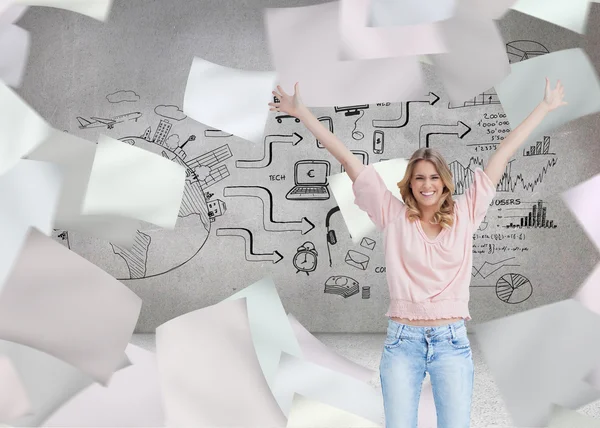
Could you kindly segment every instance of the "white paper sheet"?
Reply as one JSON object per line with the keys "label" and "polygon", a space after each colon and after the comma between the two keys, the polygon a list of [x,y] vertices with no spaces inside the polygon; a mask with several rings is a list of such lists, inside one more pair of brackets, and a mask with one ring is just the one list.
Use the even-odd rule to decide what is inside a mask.
{"label": "white paper sheet", "polygon": [[511,9],[530,15],[534,17],[571,30],[580,34],[584,34],[586,29],[587,19],[590,7],[590,0],[570,0],[567,2],[560,0],[545,0],[542,2],[538,0],[518,0],[511,7]]}
{"label": "white paper sheet", "polygon": [[14,167],[21,158],[29,153],[47,139],[52,129],[37,112],[28,105],[14,92],[6,85],[0,82],[0,110],[2,113],[0,116],[0,176],[6,173],[10,168]]}
{"label": "white paper sheet", "polygon": [[369,26],[374,27],[383,27],[404,26],[431,23],[446,20],[453,16],[457,0],[430,0],[426,1],[414,0],[369,0],[368,19]]}
{"label": "white paper sheet", "polygon": [[302,358],[302,352],[279,297],[275,284],[271,278],[264,278],[238,292],[224,301],[246,298],[247,309],[252,338],[257,357],[266,380],[271,388],[274,378],[277,373],[281,351]]}
{"label": "white paper sheet", "polygon": [[11,0],[17,5],[40,6],[52,7],[67,10],[91,17],[104,22],[107,18],[112,4],[112,0]]}
{"label": "white paper sheet", "polygon": [[600,360],[600,342],[588,338],[596,336],[600,328],[600,315],[590,311],[574,299],[569,299],[474,326],[475,338],[516,426],[547,426],[553,403],[571,409],[576,409],[600,398],[600,392],[584,380]]}
{"label": "white paper sheet", "polygon": [[31,160],[50,162],[58,166],[64,178],[59,201],[53,225],[54,228],[78,232],[101,239],[105,240],[125,248],[130,248],[134,241],[136,231],[140,226],[139,220],[116,215],[85,215],[81,212],[89,181],[97,145],[94,143],[71,134],[53,129],[48,139],[34,150],[26,157]]}
{"label": "white paper sheet", "polygon": [[0,296],[0,339],[13,341],[45,352],[73,365],[105,386],[114,372],[122,364],[125,349],[135,328],[141,308],[141,299],[127,287],[94,265],[36,229],[30,228],[26,241]]}
{"label": "white paper sheet", "polygon": [[346,411],[306,397],[300,394],[294,394],[292,405],[288,419],[287,428],[333,428],[337,427],[342,428],[371,428],[380,427],[381,425]]}
{"label": "white paper sheet", "polygon": [[545,77],[549,79],[554,88],[559,78],[565,89],[565,100],[568,104],[548,113],[544,119],[531,134],[524,146],[528,146],[538,138],[575,119],[600,111],[600,83],[594,66],[585,52],[580,48],[559,51],[516,63],[511,65],[512,73],[495,87],[499,99],[513,129],[521,123],[542,100],[544,95]]}
{"label": "white paper sheet", "polygon": [[82,210],[83,215],[97,215],[116,214],[149,222],[166,229],[173,229],[177,221],[184,190],[186,172],[183,166],[159,155],[106,136],[102,135],[99,138],[90,178]]}
{"label": "white paper sheet", "polygon": [[73,396],[86,387],[93,383],[93,379],[71,365],[44,352],[12,342],[0,340],[0,354],[9,358],[14,366],[26,391],[31,404],[31,412],[11,422],[10,425],[16,427],[32,427],[39,426],[45,418]]}
{"label": "white paper sheet", "polygon": [[558,406],[554,406],[550,423],[547,428],[600,428],[600,419],[595,418],[591,418],[575,411]]}
{"label": "white paper sheet", "polygon": [[163,324],[156,329],[157,359],[167,427],[199,427],[203,426],[218,427],[247,426],[263,427],[272,426],[285,426],[286,419],[274,398],[265,379],[254,349],[245,297],[224,302],[185,314]]}
{"label": "white paper sheet", "polygon": [[372,0],[340,0],[340,15],[339,20],[340,42],[340,60],[347,60],[383,58],[447,52],[447,48],[443,39],[443,35],[439,26],[433,23],[417,23],[410,25],[372,28],[367,26],[369,6]]}
{"label": "white paper sheet", "polygon": [[598,220],[600,217],[600,174],[599,174],[579,184],[561,194],[563,200],[580,225],[585,231],[590,240],[600,249],[600,223]]}
{"label": "white paper sheet", "polygon": [[0,26],[0,80],[9,86],[17,88],[21,86],[29,54],[30,42],[30,37],[29,32],[15,25]]}
{"label": "white paper sheet", "polygon": [[265,22],[273,63],[277,72],[279,82],[285,91],[293,93],[293,87],[296,82],[300,83],[301,98],[304,104],[310,107],[325,107],[351,105],[365,105],[370,103],[407,101],[423,93],[423,85],[421,67],[418,59],[414,56],[364,60],[344,61],[339,60],[340,39],[339,28],[339,2],[335,1],[310,6],[283,8],[270,8],[265,10]]}
{"label": "white paper sheet", "polygon": [[[355,198],[352,186],[352,182],[346,172],[342,173],[333,175],[328,178],[329,186],[334,196],[339,207],[345,223],[352,238],[352,243],[359,243],[361,239],[377,229],[369,217],[367,213],[361,210],[354,202]],[[392,194],[399,199],[402,200],[397,184],[403,177],[409,161],[399,158],[375,163],[373,165]]]}
{"label": "white paper sheet", "polygon": [[126,354],[132,364],[116,372],[107,387],[102,386],[96,383],[91,385],[67,402],[44,422],[43,427],[164,427],[164,415],[155,354],[129,343],[126,350]]}
{"label": "white paper sheet", "polygon": [[263,138],[265,125],[269,112],[268,103],[272,101],[272,92],[275,88],[276,73],[270,72],[241,70],[224,67],[196,57],[193,61],[185,90],[183,110],[189,117],[208,126],[227,132],[239,137],[258,144],[262,142]]}
{"label": "white paper sheet", "polygon": [[506,53],[505,43],[497,25],[492,19],[474,11],[472,6],[473,2],[484,3],[477,0],[461,1],[457,3],[455,14],[449,19],[440,23],[441,30],[448,49],[447,53],[433,55],[429,56],[435,66],[436,73],[440,76],[451,102],[458,103],[490,89],[505,78],[510,72],[510,65]]}
{"label": "white paper sheet", "polygon": [[11,360],[6,356],[0,354],[0,422],[9,423],[31,412],[31,403],[25,388],[17,371]]}
{"label": "white paper sheet", "polygon": [[306,397],[352,413],[376,423],[380,421],[383,414],[383,401],[380,390],[354,378],[301,359],[282,352],[279,368],[273,388],[273,393],[280,407],[286,416],[290,414],[295,393],[298,393]]}
{"label": "white paper sheet", "polygon": [[3,26],[13,24],[21,18],[28,9],[28,6],[18,5],[12,4],[10,0],[0,0],[0,26]]}
{"label": "white paper sheet", "polygon": [[299,356],[305,360],[313,363],[352,377],[363,382],[369,382],[378,373],[351,361],[341,355],[336,353],[309,332],[292,314],[288,314],[289,323],[297,340],[301,350],[301,355]]}
{"label": "white paper sheet", "polygon": [[36,227],[44,234],[51,235],[53,220],[56,210],[63,180],[59,168],[53,164],[29,160],[20,160],[16,166],[0,177],[0,193],[3,199],[0,208],[0,234],[3,240],[0,250],[0,302],[2,298],[4,285],[13,269],[21,251],[25,244],[30,227]]}

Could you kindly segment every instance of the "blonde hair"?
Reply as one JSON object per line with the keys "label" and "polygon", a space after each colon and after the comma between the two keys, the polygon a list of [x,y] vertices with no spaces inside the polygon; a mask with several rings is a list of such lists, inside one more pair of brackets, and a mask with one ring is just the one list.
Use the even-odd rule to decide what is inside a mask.
{"label": "blonde hair", "polygon": [[432,224],[438,224],[445,228],[450,228],[454,222],[454,203],[452,196],[454,189],[454,185],[452,175],[448,165],[440,153],[433,149],[429,148],[421,148],[414,152],[409,161],[403,179],[397,184],[407,209],[407,214],[409,221],[415,221],[421,218],[421,213],[410,186],[410,182],[413,175],[415,166],[419,161],[423,160],[431,162],[435,167],[444,185],[444,189],[441,197],[438,203],[438,207],[432,219]]}

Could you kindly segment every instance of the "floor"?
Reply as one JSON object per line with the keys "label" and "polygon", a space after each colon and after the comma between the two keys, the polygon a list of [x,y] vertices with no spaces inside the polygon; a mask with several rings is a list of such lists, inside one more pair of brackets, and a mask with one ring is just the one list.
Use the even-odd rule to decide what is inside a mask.
{"label": "floor", "polygon": [[[473,356],[475,367],[475,380],[473,396],[471,426],[473,428],[513,428],[508,414],[492,376],[484,362],[475,340],[471,340]],[[386,334],[314,334],[317,338],[335,352],[355,362],[378,372],[383,342]],[[155,351],[154,334],[134,334],[132,343],[149,350]],[[588,416],[600,419],[600,400],[581,408],[577,411]],[[375,387],[380,388],[379,376],[377,374],[369,383]],[[383,428],[383,419],[381,423]]]}

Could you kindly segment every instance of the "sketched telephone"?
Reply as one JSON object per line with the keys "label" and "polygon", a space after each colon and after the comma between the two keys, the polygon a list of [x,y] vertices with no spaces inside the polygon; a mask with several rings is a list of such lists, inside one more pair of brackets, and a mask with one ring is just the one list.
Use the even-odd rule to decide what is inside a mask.
{"label": "sketched telephone", "polygon": [[329,260],[329,266],[332,267],[332,262],[330,250],[330,245],[335,245],[337,242],[337,238],[334,230],[329,230],[330,219],[333,214],[340,211],[339,205],[329,211],[326,216],[326,221],[325,221],[327,232],[327,244]]}
{"label": "sketched telephone", "polygon": [[[333,133],[333,122],[331,117],[327,116],[322,116],[324,117],[319,117],[318,120],[323,123],[325,127],[326,127],[330,130],[329,131]],[[316,142],[318,148],[324,148],[324,147],[317,138]]]}

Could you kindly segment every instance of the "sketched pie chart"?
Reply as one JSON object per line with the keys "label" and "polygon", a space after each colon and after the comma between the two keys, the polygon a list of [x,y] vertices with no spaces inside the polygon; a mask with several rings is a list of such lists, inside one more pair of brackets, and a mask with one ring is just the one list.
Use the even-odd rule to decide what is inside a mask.
{"label": "sketched pie chart", "polygon": [[[72,250],[101,268],[119,280],[143,279],[164,274],[180,267],[199,253],[208,238],[211,226],[207,204],[201,183],[197,180],[187,178],[178,220],[174,230],[167,230],[143,221],[137,232],[132,249],[122,248],[107,242],[76,233],[69,233],[69,243]],[[137,137],[127,137],[120,140],[162,156],[167,156],[174,162],[187,166],[182,158],[165,146]]]}
{"label": "sketched pie chart", "polygon": [[506,274],[499,278],[496,284],[496,293],[498,298],[504,302],[510,304],[516,304],[521,303],[526,300],[532,295],[533,289],[531,282],[527,278],[520,274],[509,273],[511,274]]}

